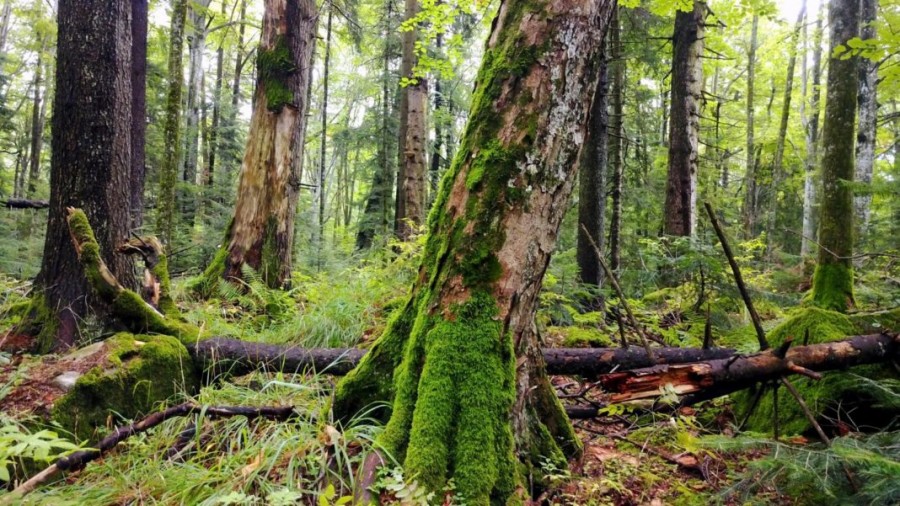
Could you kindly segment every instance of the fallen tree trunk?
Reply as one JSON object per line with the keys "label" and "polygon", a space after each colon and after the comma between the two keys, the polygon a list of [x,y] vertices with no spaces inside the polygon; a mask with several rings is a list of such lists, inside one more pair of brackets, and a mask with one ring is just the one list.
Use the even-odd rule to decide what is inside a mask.
{"label": "fallen tree trunk", "polygon": [[9,209],[42,209],[49,208],[49,202],[40,200],[14,199],[9,199],[3,202],[3,206]]}
{"label": "fallen tree trunk", "polygon": [[665,390],[682,396],[681,405],[687,405],[725,395],[743,389],[760,382],[775,380],[788,375],[799,374],[818,379],[820,372],[845,369],[858,365],[882,363],[898,357],[900,353],[900,335],[884,333],[849,337],[844,340],[798,347],[787,350],[770,350],[747,356],[736,355],[732,357],[688,364],[661,365],[648,368],[617,372],[601,376],[600,384],[611,396],[608,402],[615,403],[657,397]]}
{"label": "fallen tree trunk", "polygon": [[[332,375],[344,375],[353,369],[366,352],[359,349],[313,349],[248,342],[223,338],[214,338],[201,341],[188,348],[194,359],[216,373],[245,374],[255,370],[265,370],[287,372],[296,372],[308,369]],[[654,348],[655,362],[651,361],[645,349],[636,347],[624,348],[555,348],[542,350],[549,374],[593,376],[623,369],[633,369],[662,364],[679,364],[727,358],[734,355],[734,350],[727,349],[673,348]]]}

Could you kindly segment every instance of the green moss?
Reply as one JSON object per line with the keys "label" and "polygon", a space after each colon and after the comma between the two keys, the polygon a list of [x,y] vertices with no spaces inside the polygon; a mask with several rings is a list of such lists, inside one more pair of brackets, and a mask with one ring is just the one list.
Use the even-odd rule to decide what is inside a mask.
{"label": "green moss", "polygon": [[807,298],[808,302],[817,307],[843,313],[854,305],[853,284],[853,268],[843,263],[829,263],[827,264],[819,264],[816,268],[813,278],[813,287]]}
{"label": "green moss", "polygon": [[861,313],[857,313],[847,316],[854,326],[856,334],[865,334],[878,333],[888,331],[900,331],[900,307],[888,310],[875,312]]}
{"label": "green moss", "polygon": [[36,335],[36,352],[42,354],[48,353],[52,351],[56,345],[60,322],[58,316],[50,307],[45,296],[41,293],[35,293],[31,298],[27,314],[27,318],[21,324],[22,329],[29,334]]}
{"label": "green moss", "polygon": [[[228,254],[226,246],[223,244],[216,252],[214,257],[203,273],[189,282],[187,289],[200,298],[207,299],[214,296],[219,282],[225,274],[225,264]],[[230,234],[225,234],[227,239]]]}
{"label": "green moss", "polygon": [[446,316],[430,317],[420,314],[412,330],[405,357],[397,373],[396,390],[392,416],[380,440],[381,444],[398,459],[403,459],[406,471],[432,490],[440,490],[451,476],[455,480],[457,494],[468,504],[491,504],[492,500],[507,500],[519,481],[509,416],[515,396],[515,361],[510,337],[501,335],[502,323],[496,320],[496,304],[490,295],[479,291],[467,302],[454,306]]}
{"label": "green moss", "polygon": [[160,403],[182,392],[192,393],[199,387],[199,377],[186,348],[177,339],[167,336],[151,336],[120,333],[105,341],[108,352],[106,363],[98,365],[80,377],[70,391],[54,404],[51,415],[53,419],[81,439],[91,439],[98,430],[106,426],[108,417],[118,415],[126,419],[137,417],[149,413]]}
{"label": "green moss", "polygon": [[[810,344],[833,342],[855,334],[856,327],[848,317],[836,312],[811,307],[799,309],[767,335],[772,348],[777,348],[789,336],[794,338],[795,345],[801,345],[808,330]],[[890,369],[883,366],[855,367],[852,372],[833,371],[823,374],[823,380],[817,381],[795,375],[791,379],[813,413],[819,416],[843,399],[864,396],[852,375],[861,375],[874,379],[891,375]],[[779,427],[782,434],[799,434],[810,430],[811,426],[795,400],[784,388],[780,388],[778,398]],[[774,411],[773,395],[770,389],[763,396],[746,426],[749,431],[769,432],[773,429]],[[744,416],[750,406],[756,391],[748,390],[733,395],[738,416]]]}
{"label": "green moss", "polygon": [[151,273],[159,280],[160,286],[159,308],[162,313],[168,317],[180,317],[180,313],[171,295],[171,284],[168,266],[167,256],[164,254],[160,254],[156,265],[151,269]]}
{"label": "green moss", "polygon": [[260,48],[257,55],[257,66],[260,85],[265,92],[268,111],[279,112],[286,105],[293,103],[294,95],[288,84],[289,77],[297,71],[292,52],[285,37],[282,35],[277,37],[274,46],[268,49]]}
{"label": "green moss", "polygon": [[155,311],[137,294],[129,290],[125,290],[117,294],[112,304],[113,312],[130,330],[140,333],[147,332],[162,334],[176,337],[186,344],[190,344],[198,341],[200,329],[177,318],[169,318]]}
{"label": "green moss", "polygon": [[551,327],[547,329],[548,332],[561,335],[563,336],[562,347],[609,347],[614,345],[608,335],[596,328],[586,328],[575,326],[567,327]]}

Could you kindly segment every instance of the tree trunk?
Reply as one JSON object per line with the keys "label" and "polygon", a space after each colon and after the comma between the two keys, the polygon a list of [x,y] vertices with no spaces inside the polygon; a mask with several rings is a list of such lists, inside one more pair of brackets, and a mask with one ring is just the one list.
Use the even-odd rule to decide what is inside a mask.
{"label": "tree trunk", "polygon": [[597,77],[597,58],[614,2],[606,0],[542,0],[526,2],[502,1],[475,86],[472,110],[464,140],[436,200],[419,275],[409,299],[359,366],[338,385],[334,409],[341,416],[350,416],[372,402],[393,399],[392,416],[379,442],[427,489],[438,491],[452,478],[457,495],[469,505],[503,504],[524,493],[517,457],[540,474],[539,464],[528,458],[539,455],[565,467],[565,457],[579,454],[579,444],[546,376],[533,320],[542,282],[574,182]]}
{"label": "tree trunk", "polygon": [[392,185],[391,177],[394,172],[393,161],[397,159],[392,156],[392,140],[393,120],[397,115],[399,104],[395,101],[391,103],[390,57],[392,48],[391,39],[392,28],[391,24],[393,0],[386,0],[385,5],[384,47],[383,52],[381,113],[382,125],[378,157],[380,162],[373,175],[372,184],[360,222],[356,240],[356,250],[363,250],[371,247],[376,233],[383,233],[387,231]]}
{"label": "tree trunk", "polygon": [[[434,83],[434,142],[431,156],[428,183],[429,204],[433,203],[436,196],[440,179],[442,160],[442,151],[444,140],[444,122],[446,121],[442,115],[444,104],[442,85],[442,80],[439,73],[435,76]],[[436,34],[435,45],[435,49],[438,57],[443,57],[442,49],[443,47],[443,33]]]}
{"label": "tree trunk", "polygon": [[754,119],[755,63],[758,35],[758,15],[753,15],[751,36],[748,54],[747,76],[746,111],[747,132],[746,147],[745,194],[743,210],[744,233],[748,238],[756,235],[756,222],[759,212],[759,185],[758,162],[755,158]]}
{"label": "tree trunk", "polygon": [[696,228],[696,205],[697,193],[699,126],[699,110],[702,88],[702,56],[704,43],[704,21],[707,10],[705,2],[695,0],[692,11],[679,11],[676,15],[673,42],[674,49],[672,66],[668,172],[665,205],[664,234],[676,236],[693,236]]}
{"label": "tree trunk", "polygon": [[609,94],[608,71],[609,61],[604,50],[600,51],[598,64],[598,80],[588,123],[586,137],[579,165],[578,229],[576,257],[581,283],[591,286],[591,297],[585,301],[587,307],[592,310],[603,308],[603,299],[599,291],[604,279],[604,273],[594,247],[594,243],[605,254],[606,185],[609,155]]}
{"label": "tree trunk", "polygon": [[[612,209],[609,237],[609,245],[610,267],[613,272],[617,272],[621,264],[621,237],[623,210],[623,196],[626,134],[624,127],[624,102],[626,63],[621,42],[621,29],[619,21],[618,8],[615,8],[609,29],[609,46],[611,54],[610,70],[612,79],[610,124],[612,133],[610,137],[610,162],[612,166],[612,179],[610,193]],[[642,143],[647,141],[642,138]]]}
{"label": "tree trunk", "polygon": [[783,160],[790,114],[790,110],[793,87],[794,72],[796,65],[796,61],[799,42],[800,31],[805,21],[805,1],[798,16],[791,40],[790,52],[786,74],[786,81],[780,121],[772,172],[773,181],[772,200],[772,208],[767,225],[767,237],[769,254],[774,250],[778,211],[778,194],[780,190],[783,178]]}
{"label": "tree trunk", "polygon": [[326,169],[327,147],[328,108],[329,96],[329,83],[332,37],[333,7],[329,4],[323,7],[328,9],[326,25],[326,34],[323,73],[323,91],[321,109],[321,125],[320,152],[317,182],[318,224],[316,239],[317,255],[317,268],[322,269],[322,253],[325,239],[324,232],[326,217],[325,211],[326,207]]}
{"label": "tree trunk", "polygon": [[[205,179],[205,185],[211,188],[214,184],[216,168],[216,164],[219,146],[219,132],[221,125],[221,110],[222,92],[224,81],[224,62],[225,58],[224,43],[224,36],[217,49],[216,58],[216,74],[213,95],[213,106],[211,123],[209,137],[209,154],[207,164],[207,176]],[[221,7],[222,18],[225,19],[227,3],[223,0]]]}
{"label": "tree trunk", "polygon": [[147,75],[148,6],[148,0],[132,0],[132,134],[131,205],[131,229],[139,229],[143,224],[143,212],[146,164],[145,139],[147,116],[146,97]]}
{"label": "tree trunk", "polygon": [[171,247],[174,236],[176,217],[176,186],[178,178],[178,167],[181,130],[180,125],[181,117],[183,77],[183,56],[184,34],[187,11],[187,0],[173,0],[168,63],[168,84],[164,131],[164,148],[163,161],[160,171],[157,224],[157,233],[162,241]]}
{"label": "tree trunk", "polygon": [[803,211],[801,247],[801,256],[807,257],[812,254],[812,247],[816,237],[817,227],[817,184],[815,171],[818,164],[819,125],[821,89],[820,91],[823,26],[823,9],[820,7],[813,43],[812,79],[811,94],[809,101],[810,112],[805,124],[805,138],[807,155],[804,165],[804,188]]}
{"label": "tree trunk", "polygon": [[[424,77],[413,75],[417,60],[415,50],[418,28],[403,33],[401,75],[401,95],[399,141],[400,145],[396,211],[395,218],[395,231],[400,240],[408,240],[424,221],[426,156],[425,152],[426,134],[427,82]],[[416,16],[420,9],[419,0],[405,0],[405,19],[409,20]]]}
{"label": "tree trunk", "polygon": [[813,280],[812,303],[824,308],[844,312],[854,305],[853,290],[853,272],[850,257],[853,251],[853,212],[852,191],[845,183],[854,179],[854,164],[855,124],[857,109],[857,91],[858,63],[856,58],[834,57],[836,49],[858,35],[859,21],[859,0],[832,0],[829,7],[829,20],[832,30],[823,134],[822,178],[823,182],[822,204],[819,213],[819,247],[818,261]]}
{"label": "tree trunk", "polygon": [[[865,57],[859,58],[858,121],[856,164],[855,176],[857,181],[867,185],[871,183],[873,173],[875,157],[875,147],[877,132],[877,79],[878,67],[877,63]],[[878,8],[878,0],[861,0],[861,9],[860,18],[862,39],[874,39],[878,36],[874,25]],[[856,196],[854,202],[857,238],[864,239],[867,232],[872,198],[871,194]]]}
{"label": "tree trunk", "polygon": [[192,225],[196,214],[197,206],[197,195],[189,189],[195,187],[198,181],[198,172],[201,137],[200,133],[201,117],[201,109],[204,98],[202,94],[203,73],[203,63],[207,30],[206,10],[211,0],[192,0],[189,9],[189,18],[190,34],[188,38],[188,80],[186,105],[185,136],[184,142],[185,146],[182,173],[182,181],[186,184],[179,196],[181,213],[185,224]]}
{"label": "tree trunk", "polygon": [[43,79],[43,64],[45,45],[43,39],[38,50],[33,86],[33,101],[32,118],[31,141],[28,186],[26,194],[27,197],[34,197],[36,192],[36,188],[40,173],[40,166],[43,143],[43,137],[45,117],[45,106],[44,95],[42,87]]}
{"label": "tree trunk", "polygon": [[82,207],[95,227],[100,256],[115,275],[126,284],[133,284],[133,264],[127,257],[113,254],[119,242],[128,235],[130,221],[132,94],[131,69],[131,3],[87,0],[61,0],[58,5],[58,43],[56,81],[67,85],[56,87],[54,104],[49,217],[41,269],[35,282],[38,294],[34,303],[38,319],[44,318],[40,339],[40,347],[61,349],[74,345],[78,332],[78,322],[95,302],[90,294],[85,274],[72,244],[66,219],[68,206]]}
{"label": "tree trunk", "polygon": [[317,14],[314,0],[266,0],[261,40],[257,56],[257,81],[254,106],[238,187],[236,209],[223,246],[206,271],[201,289],[207,296],[219,278],[234,280],[244,279],[243,265],[254,269],[269,287],[278,288],[286,286],[290,281],[295,212],[300,181],[309,102],[310,70],[315,42]]}

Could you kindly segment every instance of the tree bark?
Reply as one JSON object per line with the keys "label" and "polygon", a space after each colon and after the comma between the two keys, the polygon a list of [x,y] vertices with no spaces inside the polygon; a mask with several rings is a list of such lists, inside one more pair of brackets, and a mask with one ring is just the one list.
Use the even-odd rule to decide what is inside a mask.
{"label": "tree bark", "polygon": [[[609,46],[611,54],[610,71],[612,80],[611,97],[612,112],[610,114],[611,133],[610,140],[610,162],[612,166],[612,177],[610,193],[611,203],[611,220],[609,234],[609,245],[610,267],[613,272],[617,272],[621,264],[621,239],[623,208],[624,174],[626,135],[624,124],[624,102],[626,63],[621,42],[621,26],[619,20],[619,9],[615,8],[609,30]],[[642,143],[647,142],[641,138]]]}
{"label": "tree bark", "polygon": [[239,280],[244,278],[243,269],[245,265],[256,271],[268,286],[279,289],[290,282],[294,226],[309,105],[310,70],[316,31],[317,12],[313,0],[266,0],[262,33],[257,58],[257,81],[253,113],[239,181],[236,208],[222,247],[205,272],[201,289],[207,296],[219,278]]}
{"label": "tree bark", "polygon": [[695,0],[691,11],[679,11],[676,15],[673,42],[674,46],[671,85],[671,105],[669,139],[669,156],[663,232],[667,235],[678,236],[694,236],[697,217],[696,203],[697,191],[700,102],[703,82],[701,57],[704,45],[704,21],[707,10],[705,2]]}
{"label": "tree bark", "polygon": [[40,173],[40,165],[43,148],[43,137],[45,118],[45,106],[43,80],[45,42],[42,40],[38,49],[33,86],[33,99],[32,118],[31,141],[28,184],[26,196],[30,198],[35,196]]}
{"label": "tree bark", "polygon": [[[823,25],[823,10],[820,8],[813,40],[812,83],[810,90],[811,94],[809,101],[810,112],[805,124],[805,136],[807,156],[804,165],[804,191],[801,248],[801,256],[806,257],[811,256],[817,230],[817,184],[815,171],[818,166],[818,150],[819,136],[820,94]],[[806,52],[804,52],[804,62],[806,57]]]}
{"label": "tree bark", "polygon": [[798,17],[791,40],[791,46],[789,50],[789,58],[786,73],[786,80],[781,115],[772,170],[773,184],[772,195],[772,208],[767,225],[767,232],[768,250],[771,254],[774,249],[779,203],[778,194],[780,190],[783,178],[783,162],[792,98],[794,74],[796,63],[800,32],[805,22],[806,7],[804,2]]}
{"label": "tree bark", "polygon": [[753,237],[756,233],[756,226],[759,213],[759,189],[760,191],[758,168],[758,160],[754,158],[755,149],[754,128],[755,84],[755,64],[758,35],[758,15],[754,14],[752,24],[751,36],[748,53],[747,75],[746,112],[747,131],[746,148],[745,192],[743,212],[744,232],[746,237]]}
{"label": "tree bark", "polygon": [[[871,184],[875,158],[875,146],[877,134],[877,92],[878,64],[867,57],[859,57],[858,104],[858,123],[855,180],[866,185]],[[878,8],[878,0],[861,0],[861,37],[864,40],[877,38],[877,31],[874,25]],[[868,228],[871,201],[871,193],[854,197],[857,238],[864,239]]]}
{"label": "tree bark", "polygon": [[163,241],[171,247],[171,243],[174,239],[176,216],[176,187],[178,179],[178,170],[181,130],[180,123],[181,119],[183,76],[183,56],[184,34],[187,12],[187,0],[173,0],[168,63],[168,84],[164,130],[164,150],[163,161],[160,171],[157,224],[157,233]]}
{"label": "tree bark", "polygon": [[[589,309],[602,309],[603,299],[599,291],[604,279],[604,273],[591,241],[596,244],[600,252],[605,254],[606,184],[609,166],[609,93],[608,72],[609,62],[605,50],[601,50],[598,63],[598,80],[588,123],[585,143],[579,165],[578,230],[576,257],[581,282],[592,287],[592,296],[585,302]],[[585,234],[584,229],[590,232],[590,240]]]}
{"label": "tree bark", "polygon": [[[418,28],[403,33],[402,48],[401,79],[406,79],[401,85],[400,124],[399,135],[399,162],[396,211],[395,216],[395,232],[401,240],[408,240],[424,221],[425,213],[426,136],[427,82],[424,76],[415,76],[414,72],[417,61],[415,50]],[[405,20],[413,19],[420,11],[419,0],[405,0]]]}
{"label": "tree bark", "polygon": [[143,224],[143,212],[146,165],[145,135],[147,120],[146,94],[147,78],[148,4],[148,0],[132,0],[132,123],[131,138],[132,142],[131,197],[131,229],[139,229]]}
{"label": "tree bark", "polygon": [[[207,174],[204,183],[207,187],[212,187],[215,181],[216,165],[219,148],[219,132],[221,127],[222,91],[224,83],[224,62],[225,58],[224,41],[224,36],[217,49],[216,56],[216,74],[213,93],[213,106],[211,123],[209,137],[209,154],[207,162]],[[222,18],[225,19],[227,3],[223,0],[221,7]]]}
{"label": "tree bark", "polygon": [[335,409],[340,416],[350,416],[372,402],[393,399],[391,417],[379,441],[426,489],[439,490],[453,478],[457,495],[469,504],[503,503],[524,493],[517,457],[539,473],[539,465],[527,456],[541,455],[564,467],[566,455],[577,455],[581,448],[546,376],[535,330],[534,314],[542,281],[573,184],[597,77],[596,60],[614,3],[606,0],[544,0],[526,2],[502,1],[476,82],[472,111],[462,145],[435,201],[420,272],[409,299],[358,367],[337,386]]}
{"label": "tree bark", "polygon": [[90,308],[101,309],[90,295],[84,271],[73,247],[65,217],[67,206],[82,207],[96,227],[99,254],[117,277],[127,285],[133,284],[133,265],[130,259],[113,253],[119,242],[128,235],[130,221],[132,120],[131,44],[131,2],[103,2],[91,0],[61,0],[58,5],[58,40],[56,82],[67,84],[55,88],[50,189],[50,210],[41,269],[35,282],[38,295],[34,302],[38,320],[45,315],[39,343],[43,349],[63,349],[74,345],[78,332],[78,321],[87,314]]}
{"label": "tree bark", "polygon": [[197,208],[197,198],[196,193],[187,189],[195,187],[198,181],[198,172],[201,137],[201,109],[204,98],[202,94],[202,86],[204,77],[203,64],[207,30],[206,10],[211,0],[191,0],[189,8],[189,20],[190,34],[188,38],[188,79],[185,121],[184,157],[182,171],[182,179],[186,186],[179,196],[182,216],[185,224],[193,224]]}
{"label": "tree bark", "polygon": [[332,37],[333,7],[329,4],[324,7],[328,9],[326,28],[325,49],[323,71],[323,91],[321,109],[321,127],[320,152],[317,182],[318,222],[316,239],[317,255],[317,265],[320,270],[322,266],[322,252],[325,238],[324,232],[326,217],[326,174],[328,113],[330,68]]}
{"label": "tree bark", "polygon": [[382,127],[381,136],[378,148],[379,164],[373,175],[372,184],[360,222],[356,240],[356,250],[364,250],[370,248],[377,233],[385,233],[388,229],[392,182],[391,177],[394,173],[393,161],[397,159],[392,155],[394,120],[398,115],[399,104],[391,99],[390,61],[392,52],[391,24],[393,0],[385,0],[385,26],[383,31],[384,43],[383,53],[381,113]]}
{"label": "tree bark", "polygon": [[853,251],[853,212],[852,191],[845,183],[854,179],[854,158],[855,124],[857,109],[857,93],[858,63],[855,58],[834,57],[836,49],[858,35],[859,21],[859,0],[832,0],[829,7],[829,22],[832,28],[826,104],[822,138],[823,142],[822,173],[823,186],[822,201],[819,211],[819,250],[817,267],[813,278],[812,303],[824,308],[844,312],[854,304],[852,263],[850,259]]}

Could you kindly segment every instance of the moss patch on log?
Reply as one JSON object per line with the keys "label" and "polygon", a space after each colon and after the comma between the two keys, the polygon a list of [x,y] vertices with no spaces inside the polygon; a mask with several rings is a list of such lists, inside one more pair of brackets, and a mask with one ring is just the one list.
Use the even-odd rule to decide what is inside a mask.
{"label": "moss patch on log", "polygon": [[78,378],[73,387],[53,405],[52,419],[81,439],[91,439],[99,429],[107,426],[109,417],[115,413],[125,418],[132,418],[149,413],[160,403],[180,393],[193,393],[199,386],[200,377],[184,345],[175,338],[168,336],[154,336],[119,333],[107,340],[104,344],[108,349],[106,363],[97,366]]}
{"label": "moss patch on log", "polygon": [[[851,372],[834,371],[825,373],[820,381],[794,375],[790,378],[815,416],[819,417],[845,399],[865,400],[870,397],[865,393],[866,387],[861,385],[854,375],[875,379],[897,376],[889,367],[880,365],[855,367]],[[841,340],[856,333],[857,327],[846,315],[814,307],[798,309],[786,320],[769,333],[768,339],[773,348],[777,349],[788,337],[793,337],[795,345],[802,345],[807,331],[809,335],[808,345]],[[783,386],[778,389],[778,421],[780,433],[784,435],[801,434],[812,428],[796,401]],[[764,393],[748,421],[745,429],[757,432],[772,432],[774,427],[775,406],[771,388]],[[756,394],[755,388],[733,394],[737,416],[742,417],[748,412]]]}

